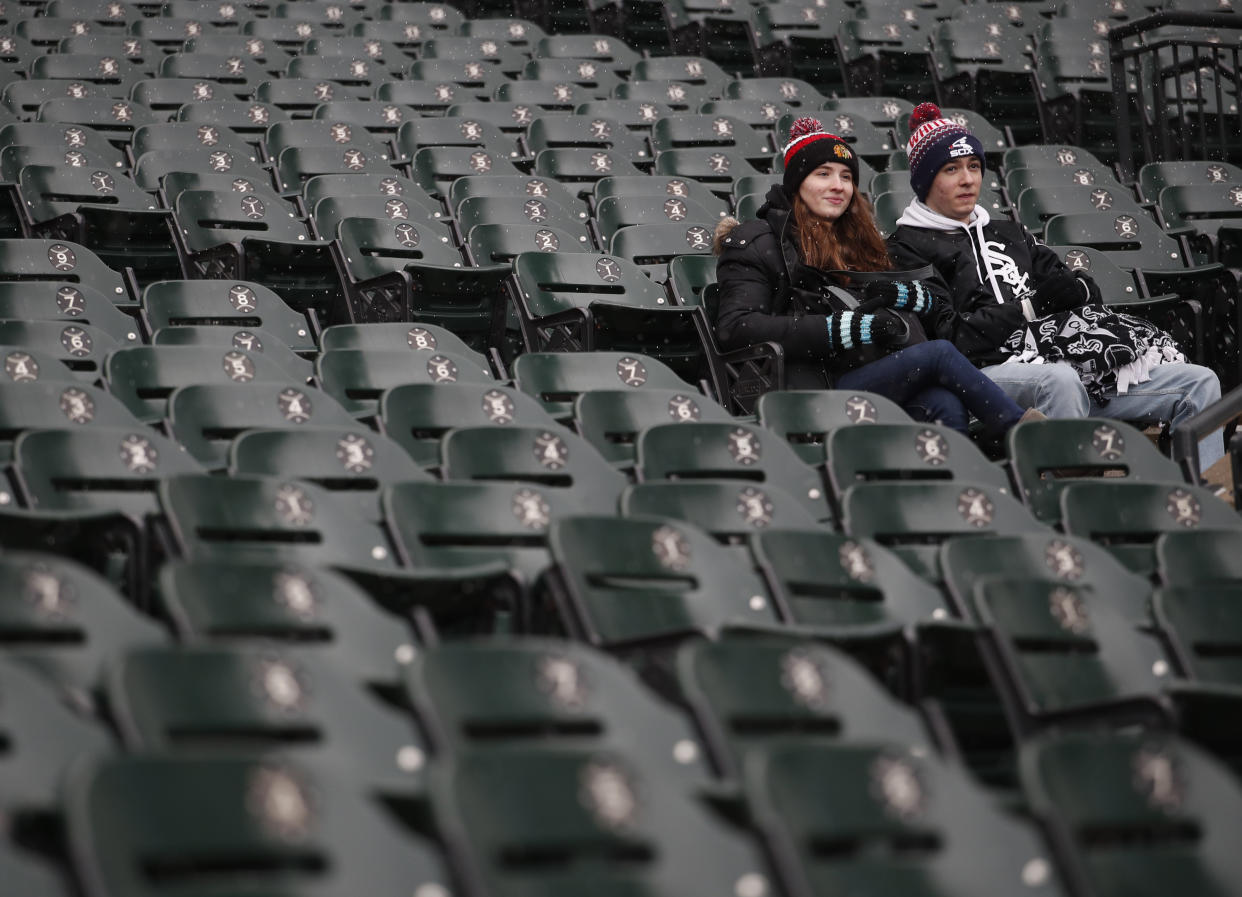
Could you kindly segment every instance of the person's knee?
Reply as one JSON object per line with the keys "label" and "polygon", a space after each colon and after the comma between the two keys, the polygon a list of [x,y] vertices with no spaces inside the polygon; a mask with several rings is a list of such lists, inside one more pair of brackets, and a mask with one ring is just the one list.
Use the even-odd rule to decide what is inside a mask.
{"label": "person's knee", "polygon": [[1035,407],[1049,417],[1085,417],[1089,414],[1090,406],[1089,398],[1076,370],[1068,364],[1055,363],[1032,366],[1038,369],[1035,386]]}

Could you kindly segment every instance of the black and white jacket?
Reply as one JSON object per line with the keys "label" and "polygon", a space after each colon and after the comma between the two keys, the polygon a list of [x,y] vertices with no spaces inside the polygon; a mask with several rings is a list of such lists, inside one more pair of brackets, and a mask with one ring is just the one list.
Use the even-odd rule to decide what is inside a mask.
{"label": "black and white jacket", "polygon": [[1052,250],[1037,242],[1021,224],[1005,220],[993,220],[985,208],[978,206],[967,224],[940,215],[915,198],[898,219],[898,227],[888,239],[889,252],[897,268],[931,265],[935,273],[923,281],[936,298],[934,336],[952,341],[962,353],[979,365],[998,363],[1009,357],[1001,349],[1011,335],[1036,316],[1025,297],[1054,273],[1077,274],[1084,284],[1084,301],[1100,302],[1099,290],[1086,274],[1071,271]]}

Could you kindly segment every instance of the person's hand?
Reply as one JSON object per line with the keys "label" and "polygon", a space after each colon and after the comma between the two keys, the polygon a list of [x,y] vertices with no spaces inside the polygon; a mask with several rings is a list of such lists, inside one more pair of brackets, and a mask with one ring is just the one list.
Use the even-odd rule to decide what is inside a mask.
{"label": "person's hand", "polygon": [[876,281],[868,284],[864,290],[864,300],[859,306],[859,310],[869,312],[884,308],[910,311],[920,315],[932,305],[932,295],[920,281]]}
{"label": "person's hand", "polygon": [[1080,307],[1088,301],[1089,293],[1082,281],[1072,275],[1059,273],[1051,276],[1036,288],[1030,296],[1031,305],[1035,312],[1040,317]]}
{"label": "person's hand", "polygon": [[886,308],[881,308],[871,316],[870,331],[873,344],[880,346],[886,346],[903,343],[909,335],[909,324],[894,312]]}

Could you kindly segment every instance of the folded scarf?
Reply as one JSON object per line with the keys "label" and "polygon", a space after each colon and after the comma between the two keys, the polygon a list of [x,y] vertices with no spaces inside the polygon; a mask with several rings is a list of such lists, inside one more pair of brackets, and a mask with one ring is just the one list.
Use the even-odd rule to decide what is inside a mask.
{"label": "folded scarf", "polygon": [[1117,394],[1125,394],[1131,385],[1149,380],[1151,368],[1161,364],[1186,361],[1171,336],[1144,319],[1114,311],[1098,304],[1090,305],[1053,314],[1027,323],[1012,334],[1000,348],[1011,356],[1010,361],[1032,363],[1068,362],[1074,367],[1091,399],[1099,405],[1108,404],[1105,392],[1114,389]]}

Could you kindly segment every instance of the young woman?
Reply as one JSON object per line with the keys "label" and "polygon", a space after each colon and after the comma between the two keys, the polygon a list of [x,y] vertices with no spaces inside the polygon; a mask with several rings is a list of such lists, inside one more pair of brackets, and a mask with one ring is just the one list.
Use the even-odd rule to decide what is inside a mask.
{"label": "young woman", "polygon": [[971,413],[992,433],[1000,434],[1021,420],[1043,417],[1021,409],[946,340],[927,340],[922,321],[934,314],[931,295],[919,281],[903,281],[870,274],[851,276],[850,272],[887,272],[892,268],[884,241],[875,226],[870,204],[857,189],[858,160],[850,146],[810,117],[795,121],[784,154],[784,183],[773,186],[755,220],[739,224],[735,219],[724,219],[716,230],[717,280],[719,285],[718,340],[726,350],[771,340],[784,348],[787,386],[792,389],[838,388],[871,391],[897,402],[916,420],[937,421],[965,433]]}

